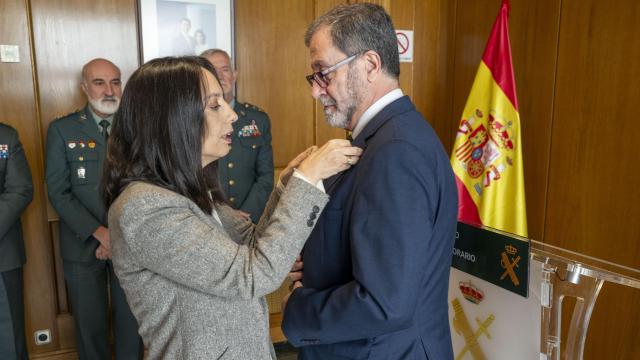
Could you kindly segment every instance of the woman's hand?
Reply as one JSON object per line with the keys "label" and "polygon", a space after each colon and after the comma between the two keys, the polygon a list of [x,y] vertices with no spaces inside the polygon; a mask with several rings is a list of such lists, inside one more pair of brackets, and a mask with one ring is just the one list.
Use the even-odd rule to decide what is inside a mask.
{"label": "woman's hand", "polygon": [[302,281],[303,275],[303,263],[300,255],[298,255],[288,275],[289,280],[293,283],[291,285],[297,281]]}
{"label": "woman's hand", "polygon": [[316,145],[310,147],[298,155],[292,160],[288,164],[286,168],[280,173],[279,181],[286,186],[290,178],[293,173],[294,168],[298,167],[303,160],[307,158],[310,154],[318,149]]}
{"label": "woman's hand", "polygon": [[357,163],[362,152],[360,148],[351,146],[350,141],[342,139],[331,139],[324,145],[306,157],[298,167],[298,169],[313,185],[317,182],[349,168]]}

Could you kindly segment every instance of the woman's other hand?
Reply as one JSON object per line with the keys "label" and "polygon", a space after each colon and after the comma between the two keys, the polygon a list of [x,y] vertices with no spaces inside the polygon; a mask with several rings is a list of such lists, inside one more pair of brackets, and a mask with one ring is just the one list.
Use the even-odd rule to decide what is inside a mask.
{"label": "woman's other hand", "polygon": [[318,149],[316,145],[310,147],[298,155],[292,160],[288,164],[286,168],[282,171],[280,175],[279,180],[283,185],[287,184],[290,178],[293,173],[294,168],[297,168],[303,160],[307,158],[310,154]]}

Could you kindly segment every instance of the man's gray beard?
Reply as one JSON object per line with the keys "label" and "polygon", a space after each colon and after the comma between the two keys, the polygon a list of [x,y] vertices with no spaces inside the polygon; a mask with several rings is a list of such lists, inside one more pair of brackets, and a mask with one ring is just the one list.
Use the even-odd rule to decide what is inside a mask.
{"label": "man's gray beard", "polygon": [[95,99],[89,98],[89,102],[93,109],[101,114],[110,115],[114,114],[117,110],[119,106],[120,102],[120,98],[113,96],[114,101],[108,101],[110,100],[105,101],[104,99]]}
{"label": "man's gray beard", "polygon": [[[350,117],[347,116],[341,111],[336,107],[335,111],[330,113],[326,110],[324,110],[325,115],[327,123],[332,127],[341,128],[345,128],[349,125],[350,121]],[[348,109],[347,113],[354,113]]]}
{"label": "man's gray beard", "polygon": [[325,114],[326,119],[329,125],[333,127],[346,129],[350,124],[356,109],[357,105],[360,101],[360,94],[358,91],[359,78],[354,68],[350,68],[348,73],[347,84],[347,92],[349,96],[349,102],[345,105],[345,109],[338,108],[336,101],[327,95],[323,102],[321,97],[322,104],[324,105],[328,104],[336,106],[335,112],[329,113],[323,109]]}

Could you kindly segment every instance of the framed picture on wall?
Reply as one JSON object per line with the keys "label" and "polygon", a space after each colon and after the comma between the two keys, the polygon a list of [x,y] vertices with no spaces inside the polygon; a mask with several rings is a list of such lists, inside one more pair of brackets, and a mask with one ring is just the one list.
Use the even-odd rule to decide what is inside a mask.
{"label": "framed picture on wall", "polygon": [[141,57],[143,63],[154,58],[167,56],[198,55],[203,51],[210,48],[221,48],[233,56],[233,0],[139,0],[139,18]]}

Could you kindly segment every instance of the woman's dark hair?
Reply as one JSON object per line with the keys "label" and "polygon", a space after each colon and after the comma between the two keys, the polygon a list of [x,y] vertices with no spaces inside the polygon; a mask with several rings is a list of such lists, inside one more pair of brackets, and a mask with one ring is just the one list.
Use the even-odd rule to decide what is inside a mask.
{"label": "woman's dark hair", "polygon": [[105,205],[109,207],[130,182],[140,181],[152,184],[171,190],[192,200],[206,213],[211,213],[213,203],[226,202],[217,178],[217,160],[208,165],[205,171],[202,166],[202,142],[207,131],[204,117],[205,79],[202,69],[209,71],[218,79],[213,67],[206,59],[198,57],[166,57],[149,61],[136,70],[127,83],[122,96],[121,104],[114,117],[102,179],[102,194]]}

